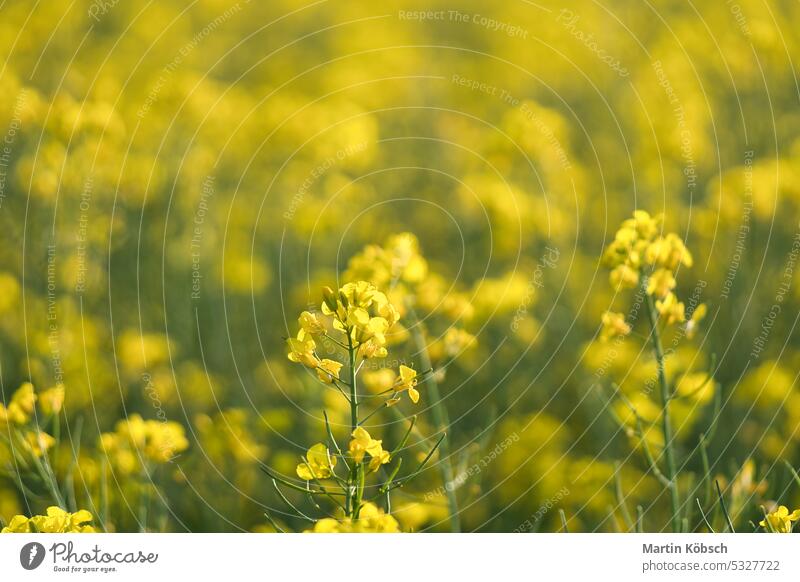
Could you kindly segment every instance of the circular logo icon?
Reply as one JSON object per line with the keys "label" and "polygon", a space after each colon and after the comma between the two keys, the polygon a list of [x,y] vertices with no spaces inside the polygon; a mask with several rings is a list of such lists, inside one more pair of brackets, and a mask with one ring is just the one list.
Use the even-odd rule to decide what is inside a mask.
{"label": "circular logo icon", "polygon": [[20,552],[20,562],[23,568],[27,570],[33,570],[40,566],[45,557],[45,548],[41,543],[35,542],[30,542],[23,546]]}

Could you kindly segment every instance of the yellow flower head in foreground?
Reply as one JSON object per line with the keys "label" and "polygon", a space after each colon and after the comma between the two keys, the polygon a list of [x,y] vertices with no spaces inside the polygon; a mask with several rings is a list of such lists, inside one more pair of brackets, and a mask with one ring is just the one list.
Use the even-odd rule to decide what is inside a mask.
{"label": "yellow flower head in foreground", "polygon": [[[615,235],[615,240],[607,247],[604,257],[606,264],[612,268],[612,283],[616,286],[621,283],[625,283],[625,286],[635,285],[638,280],[638,274],[642,267],[644,258],[650,245],[658,234],[660,218],[653,218],[646,211],[636,210],[632,219],[626,219]],[[620,266],[624,265],[625,269],[619,270]],[[637,281],[632,281],[635,276]]]}
{"label": "yellow flower head in foreground", "polygon": [[297,340],[304,341],[309,336],[317,336],[325,333],[325,329],[324,324],[320,321],[316,315],[307,311],[303,311],[298,319],[301,328],[297,336]]}
{"label": "yellow flower head in foreground", "polygon": [[396,519],[371,503],[365,503],[361,508],[358,519],[345,518],[341,520],[330,518],[325,518],[316,522],[313,529],[306,532],[321,533],[400,533],[400,528]]}
{"label": "yellow flower head in foreground", "polygon": [[23,515],[15,515],[1,533],[94,533],[95,529],[90,524],[94,517],[88,510],[80,510],[74,513],[69,513],[55,505],[47,508],[47,515],[43,516],[39,515],[28,518]]}
{"label": "yellow flower head in foreground", "polygon": [[[399,319],[399,312],[389,301],[386,295],[378,290],[376,286],[366,281],[348,282],[336,292],[326,286],[323,291],[322,313],[332,318],[332,328],[347,335],[343,343],[352,344],[362,358],[381,358],[387,356],[386,343],[386,334]],[[290,352],[288,356],[291,361],[302,363],[309,367],[318,368],[318,359],[314,352],[315,345],[310,336],[324,332],[325,327],[312,313],[304,312],[300,318],[301,329],[296,339],[289,339]]]}
{"label": "yellow flower head in foreground", "polygon": [[48,416],[58,414],[62,409],[65,397],[65,389],[63,385],[59,385],[42,392],[39,396],[39,405],[43,413]]}
{"label": "yellow flower head in foreground", "polygon": [[649,295],[653,295],[657,297],[663,297],[672,291],[676,287],[676,282],[672,272],[669,269],[659,268],[648,277],[646,291]]}
{"label": "yellow flower head in foreground", "polygon": [[19,425],[26,424],[30,419],[34,409],[37,398],[32,383],[24,383],[15,391],[7,408],[0,404],[0,422],[8,422]]}
{"label": "yellow flower head in foreground", "polygon": [[409,397],[414,404],[418,403],[420,396],[418,391],[416,388],[418,381],[417,376],[417,372],[411,368],[404,365],[399,366],[400,384],[397,389],[397,392],[408,391]]}
{"label": "yellow flower head in foreground", "polygon": [[316,369],[317,375],[322,382],[327,383],[332,383],[335,379],[339,379],[339,375],[340,371],[343,366],[341,363],[326,358],[321,360],[320,361]]}
{"label": "yellow flower head in foreground", "polygon": [[[296,339],[290,338],[288,341],[289,348],[288,359],[293,362],[300,363],[310,368],[317,368],[318,359],[314,353],[316,346],[314,340],[304,336],[304,339]],[[298,335],[304,333],[302,329]]]}
{"label": "yellow flower head in foreground", "polygon": [[617,291],[628,288],[634,288],[638,285],[639,279],[639,272],[635,269],[626,264],[622,264],[613,269],[610,275],[610,282]]}
{"label": "yellow flower head in foreground", "polygon": [[684,304],[678,300],[674,293],[669,292],[662,300],[656,301],[656,308],[659,313],[666,321],[667,325],[678,323],[685,321],[685,313]]}
{"label": "yellow flower head in foreground", "polygon": [[351,456],[356,463],[360,463],[363,461],[365,454],[370,454],[369,470],[376,471],[381,465],[390,462],[390,453],[382,449],[382,441],[373,439],[368,432],[363,427],[358,427],[353,431],[351,440],[349,446],[349,451]]}
{"label": "yellow flower head in foreground", "polygon": [[664,237],[660,237],[653,242],[647,249],[646,258],[649,263],[659,267],[675,271],[681,264],[687,267],[693,266],[693,259],[683,242],[675,233],[669,233]]}
{"label": "yellow flower head in foreground", "polygon": [[305,461],[297,465],[296,470],[297,476],[306,481],[314,479],[326,479],[331,477],[333,468],[336,464],[336,458],[330,455],[328,448],[322,443],[317,443],[308,449]]}
{"label": "yellow flower head in foreground", "polygon": [[623,314],[615,312],[607,311],[602,315],[602,321],[601,340],[606,341],[617,336],[624,336],[629,334],[631,330],[631,326],[625,321],[625,317]]}
{"label": "yellow flower head in foreground", "polygon": [[40,431],[31,431],[26,433],[24,442],[26,447],[31,454],[36,457],[40,457],[50,449],[55,443],[55,439],[48,434]]}
{"label": "yellow flower head in foreground", "polygon": [[765,519],[760,521],[759,525],[768,529],[767,519],[772,530],[778,533],[791,533],[794,522],[800,519],[800,508],[790,513],[786,506],[780,505],[777,510],[767,514]]}

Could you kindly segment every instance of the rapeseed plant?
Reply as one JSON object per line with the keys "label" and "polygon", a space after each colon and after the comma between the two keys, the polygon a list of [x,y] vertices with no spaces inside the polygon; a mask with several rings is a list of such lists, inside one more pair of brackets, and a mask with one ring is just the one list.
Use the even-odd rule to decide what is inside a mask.
{"label": "rapeseed plant", "polygon": [[[698,401],[714,391],[714,384],[711,374],[687,374],[671,379],[667,376],[665,349],[662,340],[664,333],[678,331],[679,335],[694,336],[699,322],[706,313],[705,304],[696,306],[687,325],[685,305],[675,293],[677,273],[681,267],[690,268],[694,260],[681,239],[674,233],[662,234],[661,217],[653,217],[646,211],[636,210],[632,217],[624,221],[602,257],[611,271],[609,279],[616,291],[637,290],[637,301],[643,298],[649,329],[649,340],[656,365],[658,393],[654,402],[648,394],[640,393],[628,398],[618,387],[614,392],[628,410],[630,415],[620,421],[626,433],[638,439],[651,471],[667,490],[671,503],[671,527],[674,532],[686,531],[685,517],[687,510],[682,502],[676,452],[675,423],[672,417],[678,400],[693,398]],[[629,335],[633,328],[623,313],[607,312],[602,317],[601,339],[606,341],[615,337]],[[701,435],[699,447],[705,447],[709,435]],[[650,449],[655,445],[659,449],[657,457]],[[663,456],[663,470],[658,462]]]}
{"label": "rapeseed plant", "polygon": [[773,533],[791,533],[795,522],[800,520],[800,508],[790,513],[786,506],[781,505],[775,510],[765,514],[765,518],[759,522],[760,526]]}
{"label": "rapeseed plant", "polygon": [[46,515],[37,515],[29,518],[23,515],[17,515],[12,518],[9,523],[0,533],[96,533],[95,529],[91,524],[94,518],[88,510],[80,510],[74,513],[69,513],[56,506],[47,507]]}
{"label": "rapeseed plant", "polygon": [[[382,439],[376,439],[364,428],[363,424],[381,410],[394,407],[405,394],[416,405],[420,400],[417,371],[406,365],[400,365],[390,385],[376,394],[364,394],[360,384],[360,376],[363,366],[369,361],[387,358],[390,333],[400,319],[400,312],[372,282],[361,280],[344,284],[337,292],[325,286],[319,312],[304,311],[298,318],[299,328],[296,337],[288,339],[288,359],[309,369],[323,385],[332,385],[348,403],[350,410],[349,441],[346,447],[339,447],[326,413],[325,417],[326,441],[313,444],[302,457],[295,470],[297,477],[305,483],[301,486],[265,467],[265,471],[273,480],[273,485],[284,500],[294,509],[280,491],[280,485],[306,493],[318,510],[317,498],[327,498],[333,505],[334,513],[315,520],[311,531],[320,532],[360,531],[365,532],[398,532],[398,522],[390,515],[392,491],[405,485],[420,473],[442,442],[442,435],[414,471],[398,478],[402,462],[401,454],[416,421],[413,415],[404,438],[393,448],[386,448]],[[336,347],[341,361],[319,357],[316,345],[324,342]],[[367,478],[373,475],[378,476],[384,465],[390,465],[374,486],[367,488]],[[373,500],[378,497],[383,497],[384,508],[379,508]],[[364,415],[363,408],[366,403],[372,406],[371,411]]]}

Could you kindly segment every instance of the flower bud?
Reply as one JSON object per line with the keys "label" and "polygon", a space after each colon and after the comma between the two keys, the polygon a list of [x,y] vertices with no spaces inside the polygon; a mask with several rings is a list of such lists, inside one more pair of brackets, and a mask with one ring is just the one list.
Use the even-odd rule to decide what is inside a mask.
{"label": "flower bud", "polygon": [[345,308],[346,310],[349,306],[349,301],[346,295],[340,289],[339,294],[339,300]]}
{"label": "flower bud", "polygon": [[333,290],[330,287],[326,286],[323,289],[323,302],[328,308],[331,312],[335,312],[337,309],[337,301],[336,296]]}

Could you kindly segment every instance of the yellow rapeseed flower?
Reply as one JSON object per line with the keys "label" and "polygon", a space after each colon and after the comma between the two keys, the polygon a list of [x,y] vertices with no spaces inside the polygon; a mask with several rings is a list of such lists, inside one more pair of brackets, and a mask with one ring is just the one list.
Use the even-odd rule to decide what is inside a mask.
{"label": "yellow rapeseed flower", "polygon": [[668,233],[666,236],[657,238],[647,249],[646,256],[647,261],[652,265],[674,271],[682,264],[687,267],[693,266],[693,259],[691,254],[686,248],[682,240],[675,233]]}
{"label": "yellow rapeseed flower", "polygon": [[665,318],[667,325],[670,325],[677,322],[679,323],[685,321],[685,317],[684,304],[678,300],[674,293],[669,292],[662,300],[656,301],[656,308],[660,315]]}
{"label": "yellow rapeseed flower", "polygon": [[371,471],[376,471],[381,465],[390,462],[390,454],[382,449],[382,441],[373,439],[368,432],[363,427],[358,427],[353,431],[351,440],[349,446],[349,451],[351,456],[356,463],[361,463],[367,453],[370,455],[370,462],[369,467]]}
{"label": "yellow rapeseed flower", "polygon": [[297,340],[304,341],[309,336],[314,336],[322,334],[325,332],[325,327],[315,314],[308,311],[303,311],[298,319],[301,328],[297,336]]}
{"label": "yellow rapeseed flower", "polygon": [[58,414],[62,409],[65,397],[65,390],[64,386],[60,384],[43,392],[39,396],[39,405],[43,413],[48,416]]}
{"label": "yellow rapeseed flower", "polygon": [[629,288],[634,288],[638,285],[640,276],[638,271],[626,264],[622,264],[613,269],[610,274],[609,279],[613,287],[618,291]]}
{"label": "yellow rapeseed flower", "polygon": [[50,449],[55,443],[55,439],[47,433],[40,431],[30,431],[25,434],[25,446],[30,453],[36,457],[40,457]]}
{"label": "yellow rapeseed flower", "polygon": [[70,513],[56,506],[47,507],[46,516],[39,515],[28,518],[23,515],[16,515],[10,521],[7,527],[3,528],[1,533],[92,533],[96,531],[89,523],[94,520],[92,514],[86,510],[80,510],[74,513]]}
{"label": "yellow rapeseed flower", "polygon": [[767,519],[773,530],[777,533],[791,533],[794,522],[800,519],[800,508],[790,513],[786,506],[780,505],[778,509],[767,514],[764,520],[759,521],[759,525],[768,529]]}
{"label": "yellow rapeseed flower", "polygon": [[631,326],[625,321],[625,316],[621,313],[606,311],[602,316],[602,328],[600,337],[603,342],[617,336],[624,336],[629,334],[631,330]]}
{"label": "yellow rapeseed flower", "polygon": [[289,338],[288,342],[289,348],[288,359],[293,362],[300,363],[311,368],[317,368],[318,360],[314,353],[316,346],[314,340],[307,338],[302,340]]}
{"label": "yellow rapeseed flower", "polygon": [[14,392],[7,408],[0,404],[0,422],[9,422],[18,425],[24,425],[29,421],[34,409],[37,398],[32,383],[24,383]]}
{"label": "yellow rapeseed flower", "polygon": [[327,383],[332,383],[335,379],[339,379],[339,373],[344,364],[325,358],[320,361],[316,369],[317,375],[322,382]]}
{"label": "yellow rapeseed flower", "polygon": [[400,528],[396,519],[372,503],[367,502],[362,505],[358,519],[344,518],[340,520],[332,518],[325,518],[316,522],[313,529],[305,531],[309,533],[400,533]]}
{"label": "yellow rapeseed flower", "polygon": [[132,472],[138,467],[139,463],[138,459],[141,455],[145,460],[160,464],[167,463],[179,453],[187,449],[189,445],[183,426],[176,422],[156,420],[144,420],[139,414],[132,414],[128,419],[124,419],[117,422],[114,433],[103,433],[100,437],[100,445],[104,452],[116,466],[124,472]]}
{"label": "yellow rapeseed flower", "polygon": [[409,397],[414,404],[418,403],[420,396],[416,387],[418,383],[417,372],[408,366],[400,365],[399,370],[400,380],[400,384],[397,389],[397,392],[408,391]]}
{"label": "yellow rapeseed flower", "polygon": [[673,290],[676,286],[676,282],[672,272],[668,269],[660,268],[653,272],[647,279],[647,284],[646,291],[649,295],[653,295],[657,297],[663,297]]}
{"label": "yellow rapeseed flower", "polygon": [[309,481],[313,479],[326,479],[331,477],[333,468],[336,464],[336,458],[330,454],[328,448],[322,443],[317,443],[307,450],[305,461],[297,465],[296,470],[298,477],[304,480]]}

